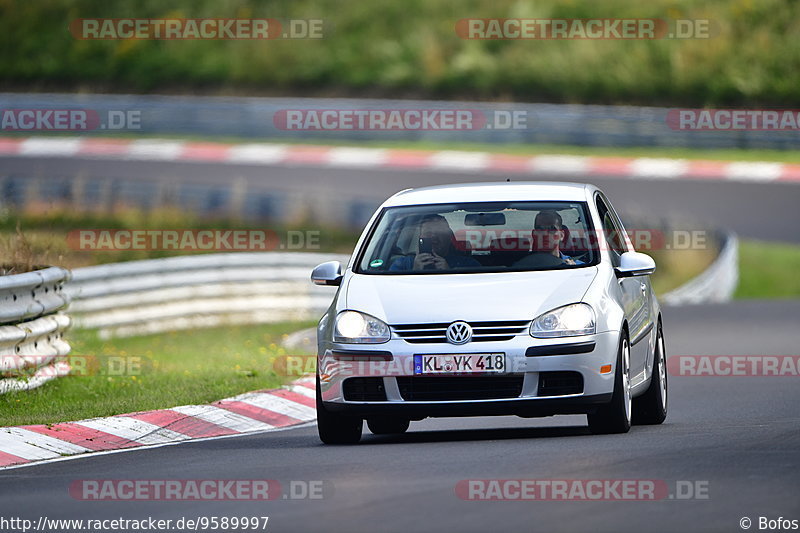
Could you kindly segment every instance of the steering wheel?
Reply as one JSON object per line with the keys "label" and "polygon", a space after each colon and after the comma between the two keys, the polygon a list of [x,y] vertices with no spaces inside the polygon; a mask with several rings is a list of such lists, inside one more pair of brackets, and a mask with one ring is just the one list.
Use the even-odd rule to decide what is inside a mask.
{"label": "steering wheel", "polygon": [[566,264],[563,260],[547,252],[532,252],[532,253],[516,262],[513,266],[515,268],[523,268],[544,269],[562,266]]}

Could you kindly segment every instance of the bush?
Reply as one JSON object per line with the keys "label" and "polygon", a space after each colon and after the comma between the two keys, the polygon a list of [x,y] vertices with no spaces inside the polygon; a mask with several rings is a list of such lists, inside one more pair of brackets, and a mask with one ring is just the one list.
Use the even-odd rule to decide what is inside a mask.
{"label": "bush", "polygon": [[[800,101],[800,5],[790,0],[656,0],[649,2],[575,0],[501,1],[409,0],[405,2],[337,2],[317,0],[237,1],[222,3],[206,0],[143,1],[127,2],[48,0],[7,0],[0,4],[0,41],[5,52],[0,58],[0,83],[7,89],[163,92],[185,91],[209,93],[416,97],[692,106],[795,105]],[[68,31],[69,21],[83,17],[198,18],[202,17],[309,18],[325,20],[325,39],[215,41],[77,40]],[[484,41],[459,39],[454,30],[457,19],[470,18],[586,18],[597,17],[710,19],[719,34],[711,39],[657,40],[554,40]]]}

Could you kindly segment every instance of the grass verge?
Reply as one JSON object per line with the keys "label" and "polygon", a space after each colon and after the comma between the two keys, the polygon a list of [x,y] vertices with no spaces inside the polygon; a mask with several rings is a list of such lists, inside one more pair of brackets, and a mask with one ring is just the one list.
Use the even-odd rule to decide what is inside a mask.
{"label": "grass verge", "polygon": [[192,404],[204,404],[245,392],[279,386],[285,380],[273,371],[271,361],[286,352],[280,345],[283,334],[312,326],[312,321],[263,325],[216,328],[107,340],[100,340],[94,331],[74,330],[68,334],[73,356],[89,356],[83,373],[73,364],[73,372],[80,374],[54,380],[37,389],[0,395],[0,424],[4,426],[31,424],[45,424]]}
{"label": "grass verge", "polygon": [[[56,265],[72,268],[117,262],[216,252],[197,250],[78,250],[69,239],[70,231],[81,229],[126,230],[159,230],[170,229],[193,230],[264,230],[274,235],[281,245],[286,244],[290,232],[306,232],[317,237],[314,246],[300,251],[341,253],[350,253],[358,237],[357,231],[323,226],[309,222],[291,225],[276,223],[237,220],[220,217],[210,217],[175,207],[165,206],[148,210],[127,206],[117,206],[112,213],[87,211],[66,206],[52,205],[48,206],[32,206],[21,209],[0,211],[0,258],[12,258],[15,263]],[[277,252],[282,249],[276,244]]]}
{"label": "grass verge", "polygon": [[656,262],[657,268],[651,279],[654,288],[657,294],[661,295],[686,283],[703,272],[707,268],[708,268],[717,256],[718,250],[712,248],[700,249],[672,250],[658,250],[646,251]]}
{"label": "grass verge", "polygon": [[800,246],[796,245],[743,240],[739,245],[739,284],[735,293],[734,297],[738,299],[775,299],[800,298]]}

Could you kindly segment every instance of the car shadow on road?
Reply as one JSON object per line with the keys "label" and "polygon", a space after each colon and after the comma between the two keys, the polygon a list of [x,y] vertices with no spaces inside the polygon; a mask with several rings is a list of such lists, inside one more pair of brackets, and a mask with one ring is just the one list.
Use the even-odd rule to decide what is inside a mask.
{"label": "car shadow on road", "polygon": [[519,427],[480,429],[444,430],[430,431],[412,431],[398,435],[375,435],[365,431],[361,443],[370,445],[387,444],[464,441],[503,440],[518,439],[572,437],[591,435],[587,426],[556,426],[554,427]]}

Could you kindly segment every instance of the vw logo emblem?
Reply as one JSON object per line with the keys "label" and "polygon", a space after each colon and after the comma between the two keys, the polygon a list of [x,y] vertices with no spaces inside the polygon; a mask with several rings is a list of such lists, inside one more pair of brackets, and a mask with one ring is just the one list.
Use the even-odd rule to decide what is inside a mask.
{"label": "vw logo emblem", "polygon": [[446,331],[446,339],[452,344],[459,345],[464,344],[470,341],[473,333],[470,325],[463,321],[458,321],[450,324]]}

